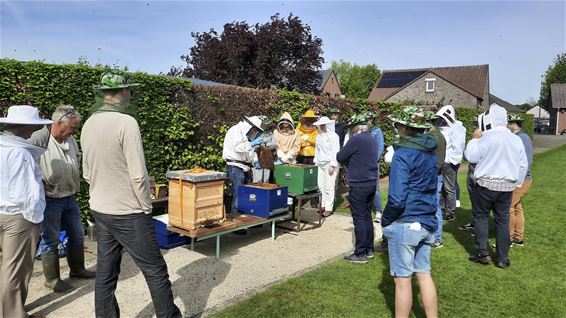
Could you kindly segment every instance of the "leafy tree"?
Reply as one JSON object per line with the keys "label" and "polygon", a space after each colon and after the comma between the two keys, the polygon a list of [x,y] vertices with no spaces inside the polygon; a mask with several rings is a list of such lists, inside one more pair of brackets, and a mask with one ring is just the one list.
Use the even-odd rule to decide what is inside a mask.
{"label": "leafy tree", "polygon": [[554,64],[549,66],[545,74],[541,84],[540,97],[539,101],[539,105],[547,110],[551,108],[551,84],[558,83],[566,83],[566,53],[562,53],[557,55],[554,61]]}
{"label": "leafy tree", "polygon": [[297,90],[303,92],[314,92],[317,87],[317,70],[321,68],[323,62],[322,39],[312,35],[310,27],[302,22],[299,18],[291,14],[285,19],[276,14],[266,24],[257,24],[252,27],[244,21],[225,24],[221,35],[213,29],[207,32],[190,33],[197,43],[190,50],[189,54],[181,56],[182,60],[186,62],[186,66],[174,67],[169,71],[169,75],[194,77],[234,85],[250,87],[286,89]]}
{"label": "leafy tree", "polygon": [[349,98],[354,98],[367,99],[377,81],[381,77],[381,72],[375,64],[371,64],[362,66],[342,60],[331,62],[331,68],[336,73],[343,94]]}

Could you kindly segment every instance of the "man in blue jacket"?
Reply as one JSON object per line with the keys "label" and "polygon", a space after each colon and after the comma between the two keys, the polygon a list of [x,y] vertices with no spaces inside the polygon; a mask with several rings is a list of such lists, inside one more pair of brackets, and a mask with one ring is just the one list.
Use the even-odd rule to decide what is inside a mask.
{"label": "man in blue jacket", "polygon": [[382,218],[383,234],[387,238],[389,247],[390,272],[394,279],[396,287],[395,298],[396,317],[408,317],[412,307],[412,287],[411,280],[413,273],[417,274],[425,311],[427,317],[437,317],[437,297],[435,285],[430,273],[430,260],[431,246],[434,242],[437,225],[436,213],[437,209],[437,179],[438,171],[435,150],[438,142],[432,137],[423,132],[431,126],[425,122],[425,113],[415,107],[407,107],[402,111],[389,117],[398,131],[400,137],[394,144],[395,150],[391,164],[388,199]]}
{"label": "man in blue jacket", "polygon": [[349,140],[337,154],[336,157],[337,161],[346,166],[348,180],[349,182],[349,203],[354,224],[355,240],[355,250],[353,254],[345,257],[345,259],[353,263],[367,263],[369,258],[374,258],[374,230],[371,215],[371,210],[376,190],[376,184],[378,177],[378,169],[377,144],[375,138],[368,132],[367,119],[365,115],[361,114],[353,116],[349,124],[352,128],[352,135]]}

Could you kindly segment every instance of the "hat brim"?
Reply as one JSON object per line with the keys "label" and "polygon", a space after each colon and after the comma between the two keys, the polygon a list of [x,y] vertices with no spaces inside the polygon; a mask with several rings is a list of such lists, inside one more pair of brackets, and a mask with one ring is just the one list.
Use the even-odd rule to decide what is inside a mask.
{"label": "hat brim", "polygon": [[101,86],[95,86],[96,89],[103,90],[108,90],[124,88],[129,88],[142,86],[142,84],[136,83],[132,83],[130,84],[115,86],[114,87],[99,85]]}
{"label": "hat brim", "polygon": [[330,124],[335,122],[333,120],[323,121],[319,120],[319,121],[314,122],[313,125],[318,126]]}
{"label": "hat brim", "polygon": [[363,125],[367,124],[367,121],[358,121],[354,122],[351,122],[347,124],[348,127],[357,126],[355,125],[365,124]]}
{"label": "hat brim", "polygon": [[49,125],[53,123],[53,121],[51,120],[46,119],[28,120],[20,120],[5,118],[0,118],[0,124],[5,124],[26,125]]}
{"label": "hat brim", "polygon": [[426,129],[433,127],[429,124],[423,124],[409,123],[411,122],[404,121],[394,116],[391,116],[391,115],[387,117],[392,121],[409,127]]}

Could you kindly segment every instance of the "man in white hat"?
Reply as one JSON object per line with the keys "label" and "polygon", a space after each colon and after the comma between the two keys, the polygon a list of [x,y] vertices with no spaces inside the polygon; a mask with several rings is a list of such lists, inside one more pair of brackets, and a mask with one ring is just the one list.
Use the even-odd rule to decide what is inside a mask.
{"label": "man in white hat", "polygon": [[79,147],[73,135],[77,131],[81,118],[79,113],[70,105],[63,105],[57,107],[52,116],[53,123],[50,129],[46,127],[34,133],[30,139],[30,143],[48,149],[40,158],[40,163],[46,195],[46,207],[41,228],[41,239],[39,249],[42,259],[43,273],[46,280],[44,285],[55,292],[66,292],[72,290],[72,286],[61,279],[58,248],[60,231],[64,229],[68,236],[66,255],[70,271],[70,277],[83,278],[95,278],[95,272],[86,270],[84,264],[84,229],[81,222],[81,212],[75,196],[79,189],[80,183],[80,165],[81,155]]}
{"label": "man in white hat", "polygon": [[43,219],[43,213],[46,206],[40,168],[37,161],[46,149],[32,145],[26,141],[33,133],[44,125],[52,124],[51,120],[40,119],[38,110],[34,107],[26,105],[11,106],[8,110],[8,116],[0,119],[0,124],[3,128],[0,138],[0,252],[0,317],[28,317],[24,307],[27,296],[29,281],[32,273],[35,253],[39,236],[40,224]]}

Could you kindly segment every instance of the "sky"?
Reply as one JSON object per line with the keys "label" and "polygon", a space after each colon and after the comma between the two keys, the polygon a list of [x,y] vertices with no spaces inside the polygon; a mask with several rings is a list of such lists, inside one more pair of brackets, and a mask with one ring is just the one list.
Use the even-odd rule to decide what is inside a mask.
{"label": "sky", "polygon": [[194,42],[190,32],[203,32],[213,29],[221,32],[224,24],[235,21],[247,21],[250,25],[267,22],[272,15],[279,13],[285,17],[292,13],[311,27],[312,34],[322,39],[325,63],[322,67],[327,68],[332,60],[343,60],[360,65],[376,64],[380,70],[411,68],[489,64],[491,93],[514,104],[519,104],[539,97],[541,77],[557,55],[566,52],[566,1],[290,1],[199,1],[0,1],[0,57],[24,61],[37,60],[60,64],[76,63],[81,57],[94,64],[125,66],[132,71],[142,71],[153,74],[165,73],[173,66],[184,65],[179,56],[187,54]]}

